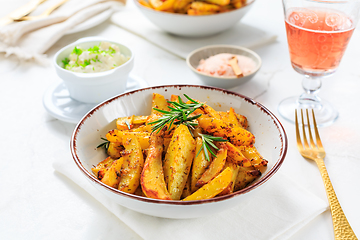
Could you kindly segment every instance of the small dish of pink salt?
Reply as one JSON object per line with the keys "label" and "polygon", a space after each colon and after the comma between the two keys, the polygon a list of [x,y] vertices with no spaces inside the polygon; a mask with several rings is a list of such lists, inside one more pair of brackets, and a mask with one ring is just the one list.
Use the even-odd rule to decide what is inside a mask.
{"label": "small dish of pink salt", "polygon": [[261,59],[255,52],[243,47],[224,45],[212,45],[214,46],[209,46],[198,49],[189,54],[187,58],[187,63],[191,70],[207,85],[224,88],[231,88],[249,81],[256,73],[260,69],[261,63]]}

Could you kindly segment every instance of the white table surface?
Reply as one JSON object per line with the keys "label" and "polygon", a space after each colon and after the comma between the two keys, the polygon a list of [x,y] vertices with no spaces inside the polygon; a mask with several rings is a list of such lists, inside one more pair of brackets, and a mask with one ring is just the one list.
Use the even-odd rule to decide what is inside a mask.
{"label": "white table surface", "polygon": [[[0,172],[0,239],[120,239],[124,231],[129,231],[128,227],[67,178],[55,172],[52,166],[58,153],[67,152],[70,159],[69,140],[75,125],[60,121],[50,116],[43,107],[42,98],[45,91],[52,84],[60,81],[51,65],[39,66],[30,62],[20,62],[14,57],[6,58],[0,54],[0,83],[1,135],[0,144],[2,154]],[[340,112],[340,116],[336,123],[320,130],[324,145],[327,151],[326,166],[342,207],[357,236],[360,236],[360,176],[358,172],[360,168],[360,128],[358,122],[359,114],[360,64],[360,30],[356,29],[337,73],[333,76],[324,80],[320,95],[331,101]],[[278,35],[278,41],[255,50],[263,59],[263,66],[253,80],[236,89],[237,92],[247,95],[262,103],[277,115],[277,105],[284,98],[302,93],[301,76],[291,68],[287,46],[282,11],[281,1],[269,0],[257,0],[254,7],[242,21]],[[65,36],[56,43],[47,53],[50,58],[62,47],[82,37],[95,35],[116,38],[134,49],[136,55],[135,66],[132,73],[144,79],[151,85],[181,83],[202,84],[199,80],[187,67],[185,61],[112,24],[108,21],[89,30]],[[296,150],[294,126],[278,116],[287,132],[289,143],[288,155],[280,171],[293,179],[320,198],[327,201],[321,177],[315,163],[303,159]],[[310,239],[324,240],[333,239],[333,228],[329,210],[317,217],[292,237],[291,240]],[[254,94],[250,89],[263,88],[261,92]],[[0,17],[10,10],[4,7],[0,12]],[[128,238],[140,239],[135,233]]]}

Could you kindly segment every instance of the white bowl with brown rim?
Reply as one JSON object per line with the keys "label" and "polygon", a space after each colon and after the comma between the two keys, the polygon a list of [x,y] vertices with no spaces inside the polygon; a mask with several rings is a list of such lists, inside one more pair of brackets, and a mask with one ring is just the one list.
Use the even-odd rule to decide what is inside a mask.
{"label": "white bowl with brown rim", "polygon": [[[71,150],[73,158],[82,175],[96,188],[103,194],[122,206],[144,214],[166,218],[180,219],[201,217],[220,212],[251,200],[253,191],[261,191],[261,186],[272,178],[283,163],[287,150],[287,139],[285,131],[277,117],[261,104],[245,96],[226,90],[212,87],[189,85],[169,85],[145,88],[122,94],[107,100],[94,108],[79,122],[74,131],[71,140]],[[152,93],[159,93],[169,99],[172,94],[181,95],[185,94],[198,100],[205,101],[216,110],[228,110],[231,106],[237,112],[247,117],[250,125],[249,129],[256,137],[255,145],[261,154],[269,161],[267,170],[258,180],[247,187],[234,193],[227,195],[205,200],[189,201],[161,200],[153,199],[126,193],[110,187],[99,181],[90,169],[106,158],[105,151],[96,148],[109,130],[116,128],[115,120],[119,117],[134,115],[149,115],[151,110]]]}

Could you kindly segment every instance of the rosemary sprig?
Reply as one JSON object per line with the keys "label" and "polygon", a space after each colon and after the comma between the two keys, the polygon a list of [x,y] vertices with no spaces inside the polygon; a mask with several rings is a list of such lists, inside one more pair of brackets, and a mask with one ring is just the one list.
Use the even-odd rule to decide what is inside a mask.
{"label": "rosemary sprig", "polygon": [[147,124],[155,125],[152,127],[152,132],[157,131],[158,134],[165,125],[169,124],[169,130],[173,124],[176,125],[182,124],[186,125],[189,129],[193,129],[198,124],[192,121],[202,116],[200,114],[189,117],[194,111],[203,105],[203,103],[199,103],[192,99],[185,94],[183,95],[192,103],[184,103],[179,96],[178,98],[179,102],[172,101],[168,101],[173,107],[169,106],[170,111],[162,110],[157,108],[153,108],[154,110],[164,114],[160,118],[154,121]]}
{"label": "rosemary sprig", "polygon": [[125,119],[125,123],[130,131],[131,128],[130,123],[126,120]]}
{"label": "rosemary sprig", "polygon": [[103,138],[101,137],[102,140],[104,140],[104,142],[98,145],[97,148],[105,148],[106,152],[107,151],[109,147],[110,141],[109,141],[105,138]]}
{"label": "rosemary sprig", "polygon": [[217,150],[219,150],[219,148],[212,142],[215,141],[220,142],[224,142],[229,141],[221,137],[216,137],[209,135],[199,133],[202,139],[202,145],[196,156],[196,157],[200,154],[201,150],[204,150],[205,157],[207,161],[210,161],[209,151],[215,158],[216,156],[216,154],[212,151],[211,147],[212,147]]}

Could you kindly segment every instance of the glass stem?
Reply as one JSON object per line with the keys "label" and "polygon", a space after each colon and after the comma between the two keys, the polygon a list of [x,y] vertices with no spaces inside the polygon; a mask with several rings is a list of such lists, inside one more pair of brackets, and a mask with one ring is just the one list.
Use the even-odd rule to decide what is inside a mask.
{"label": "glass stem", "polygon": [[302,84],[303,88],[305,91],[299,98],[299,103],[302,104],[307,104],[312,105],[313,108],[321,108],[321,100],[318,96],[317,93],[318,93],[320,89],[322,84],[321,79],[321,77],[314,77],[307,75],[305,75],[303,79]]}

